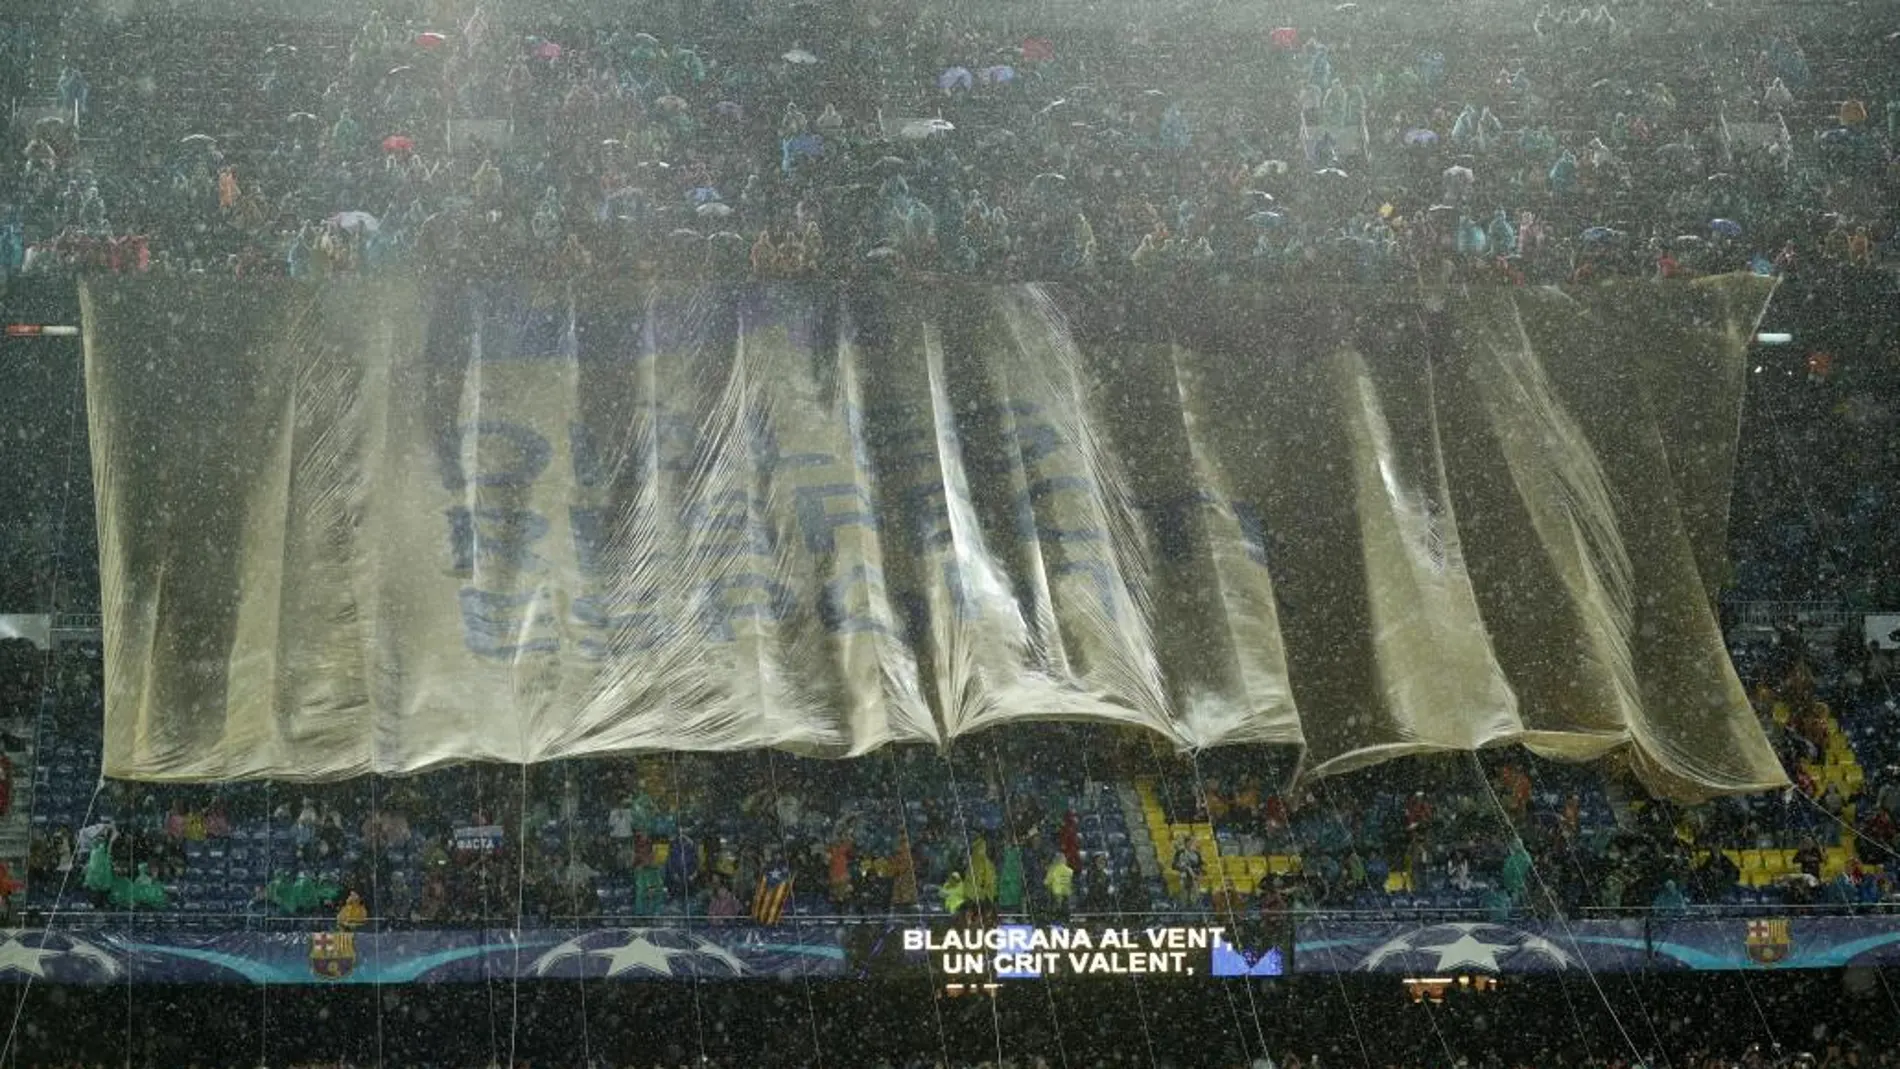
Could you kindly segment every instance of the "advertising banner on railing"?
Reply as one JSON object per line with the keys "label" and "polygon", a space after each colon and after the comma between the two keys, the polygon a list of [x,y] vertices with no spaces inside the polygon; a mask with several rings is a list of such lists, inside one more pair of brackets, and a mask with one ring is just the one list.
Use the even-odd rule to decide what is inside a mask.
{"label": "advertising banner on railing", "polygon": [[1650,920],[1637,918],[1559,922],[1378,922],[1307,919],[1300,924],[1294,961],[1297,972],[1395,972],[1408,974],[1517,973],[1587,969],[1592,971],[1801,969],[1900,964],[1900,915]]}
{"label": "advertising banner on railing", "polygon": [[1243,924],[1238,930],[1178,921],[1145,925],[1002,925],[993,930],[872,922],[778,927],[614,927],[594,929],[353,931],[17,930],[0,932],[0,982],[36,981],[77,985],[143,983],[380,984],[597,979],[639,981],[931,976],[946,983],[1084,976],[1252,977],[1369,972],[1419,976],[1583,971],[1808,969],[1900,964],[1900,915],[1674,920],[1490,921],[1302,919],[1291,948]]}
{"label": "advertising banner on railing", "polygon": [[1692,920],[1653,924],[1651,928],[1651,964],[1653,968],[1707,970],[1832,968],[1900,963],[1900,916],[1816,916],[1812,917]]}
{"label": "advertising banner on railing", "polygon": [[452,983],[504,979],[601,979],[624,980],[795,978],[843,975],[846,960],[839,928],[773,929],[608,928],[591,930],[485,930],[226,932],[75,930],[19,930],[0,933],[0,982],[42,981],[60,984],[193,983],[312,984],[337,983]]}
{"label": "advertising banner on railing", "polygon": [[1417,976],[1474,973],[1562,972],[1567,970],[1630,971],[1643,969],[1648,953],[1643,920],[1552,923],[1537,921],[1498,923],[1471,921],[1371,921],[1310,919],[1300,922],[1294,958],[1295,970],[1302,973],[1387,972]]}

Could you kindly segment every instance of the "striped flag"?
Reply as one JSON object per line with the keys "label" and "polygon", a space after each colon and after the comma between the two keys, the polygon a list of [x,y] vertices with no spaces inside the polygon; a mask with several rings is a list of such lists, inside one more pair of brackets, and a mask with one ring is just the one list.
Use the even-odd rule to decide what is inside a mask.
{"label": "striped flag", "polygon": [[777,925],[792,894],[793,880],[789,869],[782,864],[772,866],[760,877],[751,908],[752,918],[760,924]]}

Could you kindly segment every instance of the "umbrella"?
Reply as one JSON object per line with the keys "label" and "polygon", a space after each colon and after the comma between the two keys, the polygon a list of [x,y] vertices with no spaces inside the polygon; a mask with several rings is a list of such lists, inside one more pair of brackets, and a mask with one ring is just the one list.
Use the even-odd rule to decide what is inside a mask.
{"label": "umbrella", "polygon": [[415,147],[413,139],[405,135],[393,134],[383,139],[382,148],[387,153],[401,153],[412,152]]}
{"label": "umbrella", "polygon": [[1327,167],[1314,172],[1315,176],[1325,178],[1337,180],[1342,180],[1350,177],[1345,170],[1335,167]]}
{"label": "umbrella", "polygon": [[180,144],[189,144],[210,145],[215,144],[216,139],[209,135],[199,133],[195,133],[184,137],[180,139]]}
{"label": "umbrella", "polygon": [[446,35],[439,32],[425,31],[415,37],[414,42],[417,46],[427,49],[434,49],[447,41]]}
{"label": "umbrella", "polygon": [[704,217],[723,218],[732,215],[732,207],[722,202],[713,201],[699,204],[695,210],[697,215]]}
{"label": "umbrella", "polygon": [[563,52],[562,46],[554,42],[548,41],[542,41],[533,48],[531,54],[533,58],[551,61],[559,60]]}
{"label": "umbrella", "polygon": [[1054,198],[1063,192],[1068,186],[1067,177],[1051,171],[1036,175],[1032,180],[1028,189],[1037,196]]}
{"label": "umbrella", "polygon": [[330,216],[328,221],[347,231],[362,231],[368,233],[380,230],[380,223],[373,215],[362,211],[343,211]]}
{"label": "umbrella", "polygon": [[818,62],[817,57],[811,52],[801,48],[794,48],[784,53],[781,58],[788,63],[796,65],[810,65]]}
{"label": "umbrella", "polygon": [[720,200],[720,195],[716,189],[710,186],[702,186],[691,189],[688,193],[688,199],[697,205],[702,205]]}
{"label": "umbrella", "polygon": [[914,120],[905,124],[900,131],[900,137],[906,140],[923,140],[939,134],[950,132],[955,129],[954,125],[943,119]]}
{"label": "umbrella", "polygon": [[1621,236],[1621,232],[1612,228],[1601,226],[1593,226],[1584,230],[1581,235],[1583,241],[1594,244],[1610,241]]}
{"label": "umbrella", "polygon": [[736,120],[743,118],[744,109],[739,103],[729,100],[723,100],[713,105],[713,111],[720,116]]}
{"label": "umbrella", "polygon": [[1298,48],[1299,39],[1298,30],[1293,27],[1278,27],[1270,32],[1269,39],[1272,47],[1285,51],[1291,51]]}
{"label": "umbrella", "polygon": [[686,110],[687,105],[683,98],[669,94],[657,98],[654,102],[657,107],[665,111],[676,113]]}
{"label": "umbrella", "polygon": [[966,68],[959,66],[954,66],[945,69],[936,79],[936,83],[939,89],[948,92],[959,88],[967,90],[973,86],[974,82],[972,73]]}
{"label": "umbrella", "polygon": [[319,122],[318,116],[308,112],[301,111],[292,113],[287,117],[287,121],[294,123],[302,123]]}
{"label": "umbrella", "polygon": [[982,80],[987,84],[1003,85],[1013,83],[1016,79],[1016,72],[1013,67],[1006,65],[999,65],[986,68],[982,71]]}
{"label": "umbrella", "polygon": [[1046,37],[1030,37],[1023,41],[1020,51],[1023,60],[1031,62],[1045,62],[1054,59],[1054,50],[1052,42]]}
{"label": "umbrella", "polygon": [[1403,144],[1417,146],[1429,146],[1437,144],[1439,137],[1434,131],[1424,128],[1414,128],[1405,132],[1402,139]]}
{"label": "umbrella", "polygon": [[1741,236],[1743,232],[1741,225],[1735,221],[1723,218],[1711,219],[1709,226],[1713,233],[1732,238]]}
{"label": "umbrella", "polygon": [[277,43],[266,49],[264,55],[268,57],[289,54],[294,54],[298,51],[295,46],[287,43]]}
{"label": "umbrella", "polygon": [[387,78],[394,78],[402,76],[406,76],[414,71],[414,67],[410,65],[402,65],[390,69],[385,76]]}
{"label": "umbrella", "polygon": [[1285,223],[1285,215],[1279,211],[1264,210],[1247,215],[1247,219],[1252,225],[1262,228],[1277,228]]}

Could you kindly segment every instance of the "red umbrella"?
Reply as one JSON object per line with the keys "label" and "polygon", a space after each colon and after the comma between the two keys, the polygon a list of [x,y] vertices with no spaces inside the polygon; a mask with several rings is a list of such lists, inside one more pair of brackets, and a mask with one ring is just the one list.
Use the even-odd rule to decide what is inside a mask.
{"label": "red umbrella", "polygon": [[1031,62],[1045,62],[1054,59],[1054,50],[1052,42],[1046,37],[1031,37],[1024,40],[1021,47],[1021,56],[1024,61]]}
{"label": "red umbrella", "polygon": [[385,152],[390,154],[412,152],[415,147],[413,139],[405,135],[393,134],[386,137],[382,142],[382,147]]}
{"label": "red umbrella", "polygon": [[1292,51],[1298,48],[1299,38],[1297,29],[1292,27],[1278,27],[1270,32],[1270,42],[1274,48],[1285,51]]}
{"label": "red umbrella", "polygon": [[446,35],[439,32],[429,31],[418,34],[414,42],[417,46],[427,49],[432,49],[444,43],[447,39]]}
{"label": "red umbrella", "polygon": [[563,50],[559,44],[549,41],[543,41],[534,48],[532,54],[534,58],[553,61],[560,58]]}

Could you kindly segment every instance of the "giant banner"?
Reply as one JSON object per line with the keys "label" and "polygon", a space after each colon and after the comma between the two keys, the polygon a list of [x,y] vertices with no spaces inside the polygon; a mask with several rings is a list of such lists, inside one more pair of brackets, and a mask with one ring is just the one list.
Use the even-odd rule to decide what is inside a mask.
{"label": "giant banner", "polygon": [[607,752],[772,747],[843,757],[892,742],[934,743],[1014,720],[1068,718],[1144,726],[1187,748],[1252,741],[1303,746],[1309,771],[1512,740],[1575,760],[1622,749],[1655,790],[1681,796],[1776,787],[1784,778],[1729,666],[1709,603],[1722,554],[1747,342],[1772,282],[1742,278],[1429,295],[1373,289],[1051,292],[1031,286],[660,285],[641,292],[521,285],[438,288],[399,279],[233,285],[196,280],[95,279],[84,292],[89,404],[105,597],[107,775],[142,779],[333,778],[479,759],[525,762]]}

